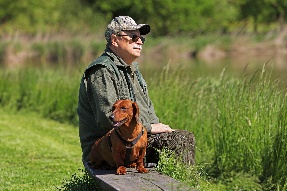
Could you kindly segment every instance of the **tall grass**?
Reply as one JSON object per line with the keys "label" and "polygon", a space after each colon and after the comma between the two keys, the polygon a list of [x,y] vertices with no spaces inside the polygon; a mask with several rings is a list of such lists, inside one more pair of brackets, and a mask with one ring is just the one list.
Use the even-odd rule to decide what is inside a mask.
{"label": "tall grass", "polygon": [[179,70],[173,71],[167,67],[158,80],[153,79],[149,85],[153,87],[150,94],[153,99],[157,113],[163,121],[176,128],[186,129],[195,133],[197,144],[197,162],[205,165],[207,174],[231,188],[233,184],[240,184],[239,188],[250,190],[273,190],[286,188],[286,172],[287,174],[286,155],[287,148],[286,141],[286,94],[279,85],[278,81],[271,80],[272,72],[265,67],[251,75],[244,75],[235,78],[223,73],[217,78],[201,78],[190,80],[189,74],[183,70]]}
{"label": "tall grass", "polygon": [[253,174],[257,174],[261,173],[263,169],[262,162],[262,156],[266,153],[262,152],[273,143],[274,137],[276,134],[276,129],[280,128],[279,124],[281,120],[280,117],[284,103],[285,97],[278,88],[278,84],[270,81],[263,67],[263,69],[256,80],[256,74],[250,79],[244,79],[243,82],[233,81],[225,82],[218,91],[219,98],[217,102],[217,127],[214,132],[218,143],[215,144],[215,150],[216,164],[220,171],[224,172],[233,171],[239,171],[250,172]]}
{"label": "tall grass", "polygon": [[[174,164],[177,168],[166,169],[160,168],[164,173],[169,174],[173,171],[176,179],[197,179],[192,184],[200,183],[199,187],[206,189],[235,190],[282,190],[287,188],[287,166],[286,162],[287,154],[287,111],[286,92],[277,81],[272,80],[270,71],[265,67],[251,75],[245,74],[240,77],[229,76],[222,71],[221,75],[217,77],[192,78],[192,72],[184,68],[173,70],[167,66],[161,74],[156,76],[145,76],[149,86],[149,94],[153,101],[157,114],[163,123],[170,124],[172,128],[184,129],[194,132],[197,145],[196,156],[197,168],[191,169]],[[0,105],[11,110],[28,110],[37,112],[44,116],[63,122],[71,122],[77,125],[77,116],[76,112],[79,81],[81,76],[80,72],[66,72],[62,70],[45,70],[23,69],[15,71],[4,70],[0,71]],[[169,158],[162,157],[162,165],[166,159],[169,164],[175,163]],[[199,175],[210,182],[201,181]],[[189,173],[194,170],[199,173]],[[202,186],[206,183],[210,186]]]}
{"label": "tall grass", "polygon": [[78,88],[79,81],[81,76],[72,76],[75,74],[69,74],[64,69],[54,70],[39,70],[31,68],[21,68],[23,69],[7,70],[1,70],[0,75],[1,79],[0,84],[0,106],[16,111],[23,110],[35,111],[45,117],[53,119],[62,122],[68,122],[77,125],[77,117],[76,113]]}

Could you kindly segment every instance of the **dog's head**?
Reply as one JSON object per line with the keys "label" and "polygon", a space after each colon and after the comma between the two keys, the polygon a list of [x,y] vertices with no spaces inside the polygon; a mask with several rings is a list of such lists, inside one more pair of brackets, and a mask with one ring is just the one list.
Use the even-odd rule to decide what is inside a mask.
{"label": "dog's head", "polygon": [[137,103],[130,100],[119,100],[114,104],[112,109],[113,113],[110,117],[113,122],[113,125],[116,126],[120,126],[124,125],[126,126],[130,126],[130,123],[134,120],[135,123],[139,122],[138,121],[139,113],[139,109]]}

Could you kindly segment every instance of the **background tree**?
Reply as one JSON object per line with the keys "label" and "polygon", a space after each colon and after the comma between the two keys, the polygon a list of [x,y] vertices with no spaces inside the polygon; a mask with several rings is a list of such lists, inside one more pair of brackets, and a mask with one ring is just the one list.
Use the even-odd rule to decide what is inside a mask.
{"label": "background tree", "polygon": [[229,4],[227,0],[213,0],[215,1],[203,0],[147,0],[143,4],[141,0],[128,0],[124,1],[118,0],[80,0],[84,5],[92,7],[94,12],[101,13],[109,20],[116,16],[123,15],[128,15],[134,18],[137,22],[148,23],[153,27],[153,35],[173,35],[185,33],[191,34],[198,33],[215,31],[226,27],[229,22],[234,22],[237,14],[235,7],[232,7],[232,4]]}
{"label": "background tree", "polygon": [[34,31],[36,29],[46,30],[48,26],[53,26],[53,24],[58,23],[61,15],[61,9],[60,8],[64,0],[51,0],[47,1],[27,0],[16,0],[14,1],[0,0],[0,19],[2,25],[9,24],[13,25],[17,30],[20,30],[30,32]]}
{"label": "background tree", "polygon": [[[270,5],[270,9],[266,9],[266,11],[268,14],[266,16],[266,20],[267,18],[269,22],[277,22],[279,25],[280,30],[282,30],[284,27],[287,17],[286,10],[287,12],[287,1],[285,0],[268,0],[268,1]],[[268,19],[269,18],[271,19]]]}
{"label": "background tree", "polygon": [[278,24],[283,28],[287,18],[287,0],[256,0],[252,1],[246,0],[180,0],[145,0],[144,3],[140,0],[72,0],[51,0],[47,1],[43,0],[16,0],[12,1],[6,0],[0,0],[0,34],[18,31],[30,33],[48,32],[62,30],[78,32],[87,31],[94,31],[105,28],[113,17],[121,15],[128,15],[132,17],[139,23],[147,23],[151,25],[153,29],[151,35],[158,36],[171,35],[193,35],[205,33],[222,32],[231,32],[235,30],[243,23],[248,23],[243,28],[253,24],[253,31],[258,32],[259,30],[258,26],[264,26],[266,30],[270,30],[273,24]]}

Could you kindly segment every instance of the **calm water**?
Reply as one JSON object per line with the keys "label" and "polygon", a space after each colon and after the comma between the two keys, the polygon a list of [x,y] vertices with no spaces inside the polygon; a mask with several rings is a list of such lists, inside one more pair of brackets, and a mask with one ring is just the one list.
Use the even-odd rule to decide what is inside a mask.
{"label": "calm water", "polygon": [[281,84],[287,84],[287,55],[282,55],[279,57],[270,57],[266,56],[239,58],[227,58],[211,62],[203,61],[199,61],[194,59],[184,60],[173,60],[171,59],[163,61],[148,61],[142,58],[138,61],[141,70],[144,75],[156,75],[162,70],[167,67],[171,70],[175,69],[179,67],[182,68],[196,78],[201,77],[207,76],[211,76],[215,77],[219,76],[225,68],[225,74],[229,75],[240,76],[253,75],[257,70],[261,71],[264,65],[266,66],[266,70],[272,72],[272,78],[281,80]]}
{"label": "calm water", "polygon": [[[158,76],[164,69],[168,67],[170,71],[175,70],[178,68],[184,69],[183,71],[187,73],[195,79],[201,77],[210,76],[215,77],[219,77],[224,69],[226,75],[239,76],[239,77],[244,76],[253,75],[257,70],[261,71],[262,67],[266,64],[266,69],[272,72],[272,79],[279,79],[281,84],[286,88],[287,86],[287,53],[284,54],[274,55],[265,54],[254,56],[244,56],[244,55],[231,58],[231,57],[219,60],[205,61],[198,61],[200,60],[186,58],[181,60],[177,59],[169,58],[164,59],[158,58],[157,59],[153,58],[145,57],[145,55],[141,56],[137,61],[139,64],[140,69],[143,74],[145,78],[151,76]],[[54,63],[39,63],[39,61],[30,61],[30,63],[24,64],[34,67],[46,68],[47,66],[56,69],[60,66],[60,67],[65,68],[67,72],[77,70],[82,72],[89,63],[66,63],[62,64]]]}

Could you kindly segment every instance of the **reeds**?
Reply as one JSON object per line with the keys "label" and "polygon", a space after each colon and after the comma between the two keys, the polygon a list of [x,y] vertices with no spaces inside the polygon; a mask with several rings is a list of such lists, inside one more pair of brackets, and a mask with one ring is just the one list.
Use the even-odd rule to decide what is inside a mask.
{"label": "reeds", "polygon": [[236,184],[254,190],[270,188],[281,190],[286,187],[286,180],[287,166],[286,161],[287,157],[286,128],[287,127],[286,118],[287,107],[286,100],[286,91],[279,85],[278,81],[272,80],[271,75],[272,71],[268,70],[265,65],[263,68],[252,75],[245,75],[241,77],[232,77],[224,74],[224,70],[218,78],[212,78],[208,77],[191,80],[186,72],[177,70],[172,72],[168,67],[156,83],[155,79],[151,80],[153,87],[150,91],[158,114],[163,121],[175,128],[186,129],[194,132],[197,142],[197,162],[201,163],[206,163],[205,167],[208,175],[219,180],[226,180],[225,184],[232,185],[231,180]]}
{"label": "reeds", "polygon": [[4,65],[9,67],[13,66],[17,66],[24,65],[28,62],[32,61],[36,63],[47,63],[51,66],[58,64],[75,65],[81,62],[88,62],[101,54],[106,42],[102,40],[98,40],[93,36],[90,35],[86,36],[74,36],[70,33],[60,35],[52,34],[52,33],[45,36],[38,35],[41,37],[36,36],[32,37],[27,36],[13,37],[8,38],[0,42],[0,66]]}
{"label": "reeds", "polygon": [[80,76],[75,76],[68,74],[63,69],[55,70],[39,70],[31,68],[21,68],[23,69],[9,70],[1,70],[0,75],[1,79],[0,84],[0,105],[5,108],[16,111],[22,110],[33,111],[38,113],[43,116],[62,122],[67,122],[77,125],[77,119],[76,110],[77,104],[78,84]]}

